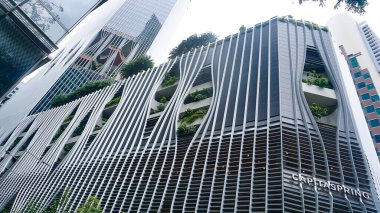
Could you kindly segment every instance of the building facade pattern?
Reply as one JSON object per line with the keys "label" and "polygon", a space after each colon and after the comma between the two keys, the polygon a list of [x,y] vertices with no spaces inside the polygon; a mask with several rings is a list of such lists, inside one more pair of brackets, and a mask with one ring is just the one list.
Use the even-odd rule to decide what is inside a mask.
{"label": "building facade pattern", "polygon": [[93,41],[62,76],[52,87],[35,107],[31,112],[31,114],[43,111],[49,108],[51,100],[57,95],[66,94],[78,88],[87,82],[104,78],[117,78],[119,71],[124,63],[144,54],[147,52],[160,30],[171,10],[177,1],[176,0],[164,1],[141,0],[133,1],[130,0],[125,2],[110,20],[96,36]]}
{"label": "building facade pattern", "polygon": [[[245,31],[208,45],[118,83],[62,106],[26,117],[14,130],[0,125],[0,189],[0,209],[11,208],[13,212],[23,211],[32,201],[46,208],[54,199],[58,199],[66,189],[70,189],[69,202],[63,208],[70,211],[78,209],[90,194],[97,197],[104,212],[261,212],[265,211],[282,212],[377,212],[378,201],[366,160],[356,134],[342,86],[335,72],[337,67],[329,34],[318,28],[310,29],[302,22],[274,18]],[[337,102],[332,121],[314,118],[308,105],[308,98],[303,91],[312,86],[302,83],[302,77],[305,66],[323,67],[333,85]],[[183,135],[179,130],[180,122],[189,109],[208,109],[203,118],[192,122],[198,130]],[[203,85],[212,87],[212,97],[199,102],[183,104],[190,92]],[[155,111],[160,94],[169,98],[163,111]],[[168,74],[179,77],[179,81],[167,87],[161,85]],[[121,99],[117,106],[107,106],[108,102],[119,94]],[[58,137],[54,137],[63,124],[65,126]],[[106,122],[100,122],[107,116]]]}
{"label": "building facade pattern", "polygon": [[366,22],[360,24],[360,28],[362,32],[362,34],[366,43],[375,65],[376,65],[377,71],[380,72],[380,41],[376,34],[373,31]]}

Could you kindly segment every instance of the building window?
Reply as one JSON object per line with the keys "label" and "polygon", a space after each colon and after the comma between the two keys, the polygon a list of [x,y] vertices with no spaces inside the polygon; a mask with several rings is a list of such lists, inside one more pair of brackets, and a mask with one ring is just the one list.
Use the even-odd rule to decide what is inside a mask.
{"label": "building window", "polygon": [[[368,113],[370,113],[374,112],[375,108],[374,110],[374,106],[370,105],[370,106],[365,107],[365,111]],[[380,109],[380,108],[379,107],[379,109]]]}
{"label": "building window", "polygon": [[367,100],[371,98],[370,97],[368,93],[364,93],[366,94],[361,95],[361,99],[363,100]]}
{"label": "building window", "polygon": [[353,68],[354,67],[359,67],[359,66],[358,62],[356,58],[352,58],[350,60]]}
{"label": "building window", "polygon": [[361,76],[361,71],[357,71],[359,72],[354,73],[354,78],[357,78]]}
{"label": "building window", "polygon": [[377,108],[376,111],[377,115],[380,115],[380,108]]}
{"label": "building window", "polygon": [[373,136],[373,138],[376,143],[380,143],[380,135],[377,135]]}
{"label": "building window", "polygon": [[369,73],[365,73],[363,76],[364,79],[366,79],[370,78],[370,74]]}
{"label": "building window", "polygon": [[379,99],[380,99],[378,95],[373,95],[372,97],[371,95],[371,100],[374,102],[379,101]]}
{"label": "building window", "polygon": [[376,127],[380,125],[380,123],[378,119],[373,119],[375,120],[370,120],[369,122],[371,127]]}
{"label": "building window", "polygon": [[365,82],[361,82],[357,84],[357,87],[360,89],[365,87]]}
{"label": "building window", "polygon": [[372,83],[367,85],[367,89],[370,90],[374,89],[374,84]]}

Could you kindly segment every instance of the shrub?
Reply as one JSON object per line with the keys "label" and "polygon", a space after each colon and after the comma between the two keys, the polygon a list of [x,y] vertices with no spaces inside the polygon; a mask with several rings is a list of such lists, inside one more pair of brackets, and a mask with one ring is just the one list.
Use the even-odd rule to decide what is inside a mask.
{"label": "shrub", "polygon": [[322,75],[315,72],[317,71],[314,70],[312,71],[305,72],[308,78],[306,79],[302,79],[302,82],[307,83],[309,85],[315,85],[324,88],[332,88],[328,79]]}
{"label": "shrub", "polygon": [[184,102],[185,104],[195,102],[208,98],[212,96],[213,89],[211,86],[210,88],[206,88],[189,94],[188,95],[185,100]]}
{"label": "shrub", "polygon": [[181,124],[191,124],[196,120],[204,117],[204,116],[207,112],[208,109],[204,108],[200,108],[198,109],[188,109],[183,113],[180,116],[180,120]]}
{"label": "shrub", "polygon": [[312,103],[309,107],[313,115],[318,118],[324,117],[328,115],[329,115],[329,110],[330,112],[329,108],[320,106],[315,103]]}
{"label": "shrub", "polygon": [[166,106],[166,105],[161,103],[161,104],[158,105],[156,110],[154,110],[154,113],[156,113],[164,111],[164,110]]}
{"label": "shrub", "polygon": [[154,63],[150,56],[144,55],[142,55],[127,63],[128,64],[123,65],[120,71],[121,75],[123,78],[127,78],[142,71],[147,70],[154,67]]}
{"label": "shrub", "polygon": [[177,129],[177,134],[180,135],[184,135],[193,134],[197,131],[197,127],[193,125],[191,125],[181,124]]}
{"label": "shrub", "polygon": [[121,98],[119,95],[118,97],[114,97],[112,100],[107,103],[105,107],[108,107],[116,104],[120,102]]}
{"label": "shrub", "polygon": [[163,104],[167,103],[168,101],[166,96],[161,96],[159,102]]}
{"label": "shrub", "polygon": [[94,92],[108,86],[112,84],[113,81],[108,79],[104,79],[106,80],[99,80],[87,82],[87,83],[68,94],[64,94],[55,96],[51,101],[51,105],[52,107],[56,107],[65,104]]}
{"label": "shrub", "polygon": [[165,76],[165,77],[161,85],[163,87],[167,87],[172,85],[176,83],[179,79],[177,76],[174,76],[169,73],[168,72]]}

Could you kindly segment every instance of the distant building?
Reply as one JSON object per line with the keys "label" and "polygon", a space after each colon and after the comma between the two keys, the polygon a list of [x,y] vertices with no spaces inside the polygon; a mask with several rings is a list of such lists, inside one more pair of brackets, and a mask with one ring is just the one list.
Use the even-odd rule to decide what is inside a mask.
{"label": "distant building", "polygon": [[[118,79],[118,73],[123,64],[136,57],[146,53],[151,46],[162,26],[172,9],[178,0],[160,0],[156,1],[144,0],[138,0],[136,1],[126,1],[92,41],[75,61],[55,83],[34,108],[30,114],[36,113],[49,109],[51,100],[57,95],[68,93],[74,90],[89,81],[106,78]],[[184,4],[188,2],[181,0],[177,3]]]}
{"label": "distant building", "polygon": [[79,1],[75,0],[27,0],[23,1],[17,0],[0,0],[0,95],[0,100],[8,90],[25,76],[46,62],[46,56],[58,48],[56,44],[74,28],[78,22],[82,20],[85,16],[105,1],[103,0],[83,0]]}
{"label": "distant building", "polygon": [[380,55],[378,40],[376,36],[371,30],[367,24],[358,24],[349,14],[341,14],[335,16],[329,20],[329,28],[336,43],[340,46],[341,52],[345,57],[351,73],[352,77],[367,123],[379,160],[380,160],[380,100],[379,96],[380,88],[380,81],[379,64],[376,58],[377,55]]}
{"label": "distant building", "polygon": [[342,80],[338,74],[339,68],[328,29],[311,23],[276,17],[248,29],[182,55],[148,71],[144,71],[110,86],[61,106],[26,117],[15,126],[7,125],[7,120],[0,120],[0,211],[23,212],[32,204],[42,209],[51,208],[66,193],[67,202],[59,206],[61,211],[74,212],[84,204],[90,195],[99,198],[99,207],[104,212],[327,212],[377,213],[379,208],[379,200],[366,156],[353,119],[351,110]]}

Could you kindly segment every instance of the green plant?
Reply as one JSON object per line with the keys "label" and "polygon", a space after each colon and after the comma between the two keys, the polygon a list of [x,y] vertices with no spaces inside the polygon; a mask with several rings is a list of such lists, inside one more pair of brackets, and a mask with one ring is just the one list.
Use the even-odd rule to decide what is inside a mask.
{"label": "green plant", "polygon": [[184,102],[185,104],[195,102],[211,97],[213,94],[213,88],[211,87],[207,88],[205,88],[201,90],[198,91],[198,90],[194,92],[187,95]]}
{"label": "green plant", "polygon": [[82,205],[77,211],[77,213],[101,213],[102,211],[102,210],[99,206],[99,200],[94,196],[89,196],[86,200],[86,202],[82,204]]}
{"label": "green plant", "polygon": [[323,75],[316,73],[316,71],[314,70],[312,71],[310,71],[306,72],[307,79],[302,79],[302,82],[307,83],[309,85],[315,85],[324,88],[332,88],[328,79],[328,78],[323,76]]}
{"label": "green plant", "polygon": [[104,79],[106,80],[99,80],[88,82],[82,86],[73,91],[68,94],[63,94],[55,96],[51,101],[51,105],[52,107],[56,107],[65,104],[94,92],[108,86],[112,84],[113,81],[108,79]]}
{"label": "green plant", "polygon": [[159,102],[163,104],[167,103],[168,101],[167,97],[165,96],[161,96]]}
{"label": "green plant", "polygon": [[174,76],[169,73],[165,74],[165,77],[161,85],[163,87],[167,87],[172,85],[176,83],[179,79],[177,76]]}
{"label": "green plant", "polygon": [[177,134],[180,135],[184,135],[193,134],[197,131],[197,127],[193,125],[180,124],[180,125],[177,129]]}
{"label": "green plant", "polygon": [[206,113],[207,113],[208,109],[204,108],[200,108],[198,109],[188,109],[180,115],[180,120],[181,124],[191,124],[198,119],[199,119],[203,118]]}
{"label": "green plant", "polygon": [[[336,0],[336,2],[334,6],[334,9],[336,9],[340,7],[343,2],[345,4],[345,8],[346,10],[354,13],[363,14],[366,12],[365,9],[368,4],[368,1],[366,0]],[[319,1],[319,6],[324,6],[326,0],[312,0],[315,1]],[[309,1],[307,0],[299,0],[299,4],[301,4],[305,1]]]}
{"label": "green plant", "polygon": [[154,63],[150,56],[144,55],[142,55],[132,60],[126,64],[121,67],[120,73],[123,78],[127,78],[138,73],[142,71],[147,70],[154,67]]}
{"label": "green plant", "polygon": [[72,120],[74,116],[75,115],[69,115],[69,116],[65,118],[64,122],[68,122]]}
{"label": "green plant", "polygon": [[329,108],[320,106],[315,103],[312,103],[309,107],[313,115],[318,118],[324,117],[328,115],[329,115],[329,110],[330,112]]}
{"label": "green plant", "polygon": [[121,99],[121,98],[122,97],[119,96],[115,97],[110,101],[107,103],[105,107],[108,107],[119,103]]}
{"label": "green plant", "polygon": [[156,110],[154,110],[154,113],[156,113],[164,111],[164,110],[166,106],[165,104],[160,104],[158,105]]}
{"label": "green plant", "polygon": [[209,43],[211,43],[217,40],[217,36],[210,32],[209,32],[199,35],[199,36],[196,34],[190,36],[186,39],[184,40],[177,46],[171,50],[169,58],[172,59],[176,58],[175,57],[188,52],[194,49],[208,44]]}

